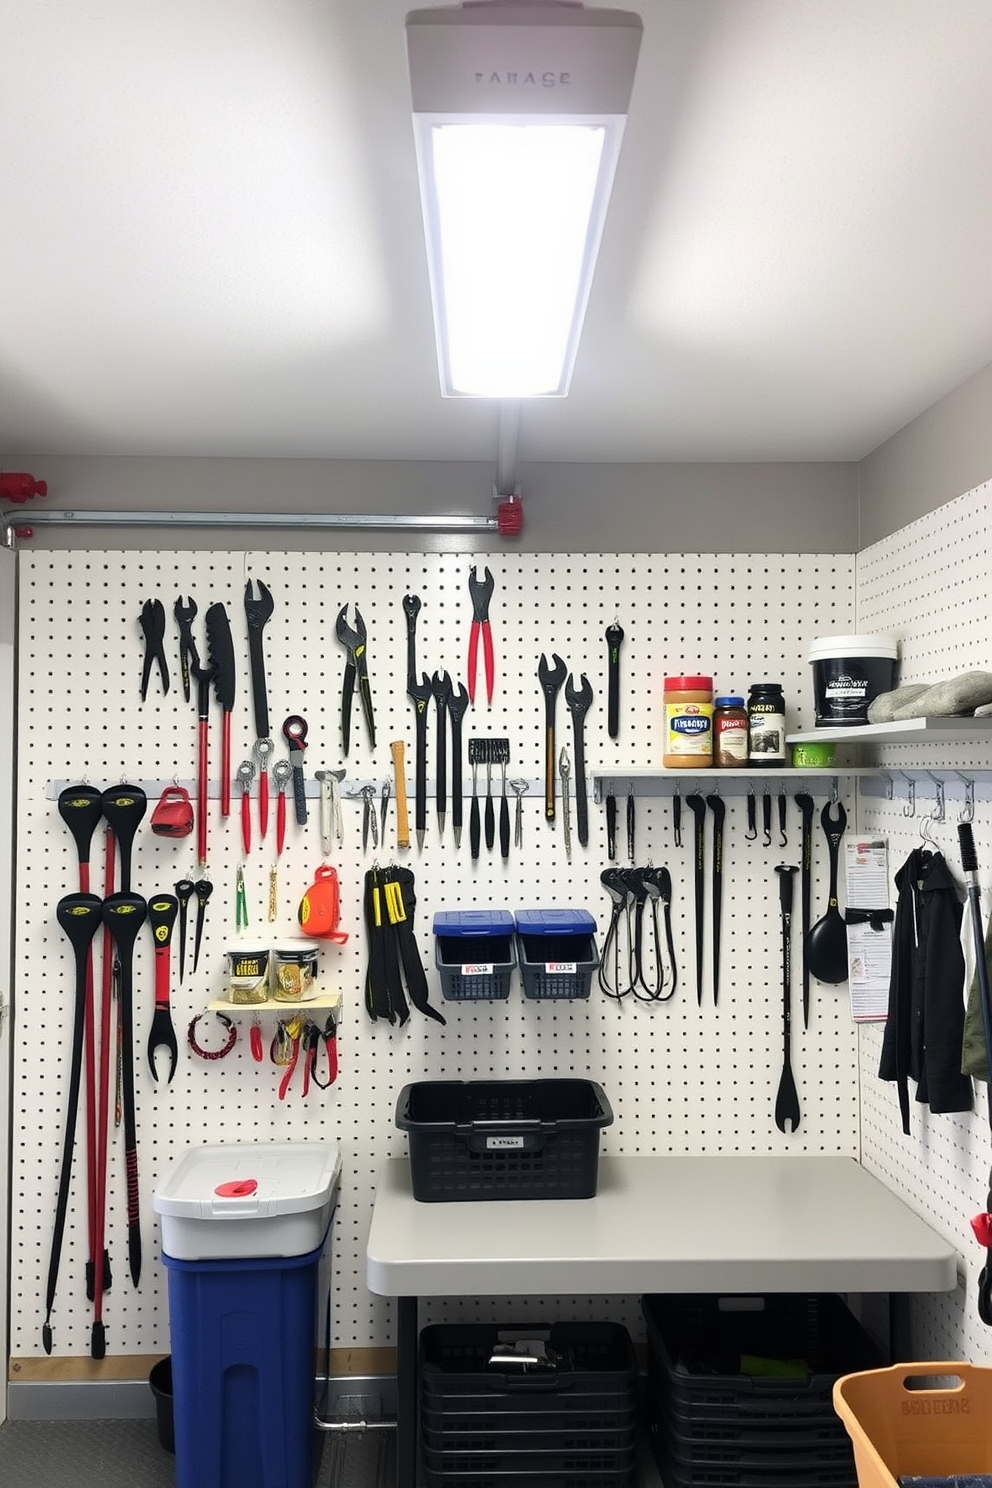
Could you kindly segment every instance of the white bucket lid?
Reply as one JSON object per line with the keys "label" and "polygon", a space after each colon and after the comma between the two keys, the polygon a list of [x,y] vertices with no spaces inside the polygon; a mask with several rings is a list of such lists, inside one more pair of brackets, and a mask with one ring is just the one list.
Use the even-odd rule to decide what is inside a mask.
{"label": "white bucket lid", "polygon": [[854,657],[898,659],[898,643],[894,638],[880,635],[838,635],[818,638],[811,643],[809,653],[809,662],[834,658]]}
{"label": "white bucket lid", "polygon": [[[245,1220],[320,1209],[330,1201],[340,1173],[341,1161],[336,1143],[275,1142],[271,1143],[209,1145],[189,1150],[153,1197],[154,1212],[164,1215],[207,1220]],[[228,1196],[217,1192],[226,1186]]]}

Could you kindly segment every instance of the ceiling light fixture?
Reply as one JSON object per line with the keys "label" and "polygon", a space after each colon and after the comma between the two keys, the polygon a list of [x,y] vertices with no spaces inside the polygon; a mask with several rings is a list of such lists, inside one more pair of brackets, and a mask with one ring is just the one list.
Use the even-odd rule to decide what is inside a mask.
{"label": "ceiling light fixture", "polygon": [[413,112],[442,395],[505,398],[567,395],[619,153],[642,31],[640,16],[617,10],[588,9],[566,0],[471,0],[462,6],[412,11],[405,19]]}

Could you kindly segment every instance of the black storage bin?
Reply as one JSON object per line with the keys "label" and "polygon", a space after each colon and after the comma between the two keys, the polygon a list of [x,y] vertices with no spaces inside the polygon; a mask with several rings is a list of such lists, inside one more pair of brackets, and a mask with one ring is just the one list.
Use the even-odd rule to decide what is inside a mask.
{"label": "black storage bin", "polygon": [[408,1133],[413,1195],[419,1201],[573,1198],[592,1198],[597,1188],[600,1130],[613,1122],[613,1112],[602,1088],[592,1080],[571,1079],[505,1081],[431,1081],[410,1083],[399,1093],[395,1124]]}
{"label": "black storage bin", "polygon": [[521,971],[525,998],[536,1000],[571,999],[588,999],[593,975],[599,965],[595,936],[596,922],[588,910],[568,908],[523,910],[517,912],[515,918]]}
{"label": "black storage bin", "polygon": [[444,1000],[505,1000],[509,995],[512,973],[516,963],[513,914],[504,910],[440,911],[434,915],[435,959]]}
{"label": "black storage bin", "polygon": [[[612,1323],[558,1323],[546,1329],[524,1326],[509,1329],[494,1325],[432,1325],[421,1331],[419,1365],[421,1421],[427,1479],[432,1488],[567,1488],[631,1488],[636,1454],[636,1360],[627,1330]],[[561,1358],[553,1369],[518,1370],[489,1365],[496,1345],[508,1338],[540,1338]]]}
{"label": "black storage bin", "polygon": [[[876,1346],[840,1298],[829,1294],[774,1294],[760,1297],[646,1296],[641,1300],[648,1335],[648,1408],[653,1450],[667,1488],[858,1488],[851,1445],[832,1406],[833,1382],[843,1373],[877,1367],[882,1361]],[[796,1373],[782,1377],[756,1373],[764,1361],[796,1361]]]}

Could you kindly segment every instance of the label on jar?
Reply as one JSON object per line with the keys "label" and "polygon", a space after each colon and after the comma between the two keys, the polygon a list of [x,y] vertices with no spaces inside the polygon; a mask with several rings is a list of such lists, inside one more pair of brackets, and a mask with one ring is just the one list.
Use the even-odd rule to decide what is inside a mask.
{"label": "label on jar", "polygon": [[666,729],[665,755],[711,758],[713,749],[712,726],[713,705],[709,703],[682,702],[664,705]]}
{"label": "label on jar", "polygon": [[760,763],[784,762],[786,758],[785,734],[786,722],[783,714],[775,711],[764,711],[762,705],[749,708],[749,757]]}
{"label": "label on jar", "polygon": [[740,716],[730,716],[717,719],[715,723],[714,754],[718,764],[730,767],[747,764],[749,745],[749,735],[747,719],[742,709]]}

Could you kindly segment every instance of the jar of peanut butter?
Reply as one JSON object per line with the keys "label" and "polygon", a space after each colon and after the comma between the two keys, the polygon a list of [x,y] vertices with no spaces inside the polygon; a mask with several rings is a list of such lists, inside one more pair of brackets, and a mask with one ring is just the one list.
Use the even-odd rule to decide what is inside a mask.
{"label": "jar of peanut butter", "polygon": [[698,675],[665,676],[664,687],[665,746],[663,761],[665,768],[697,769],[710,767],[713,762],[713,677]]}

